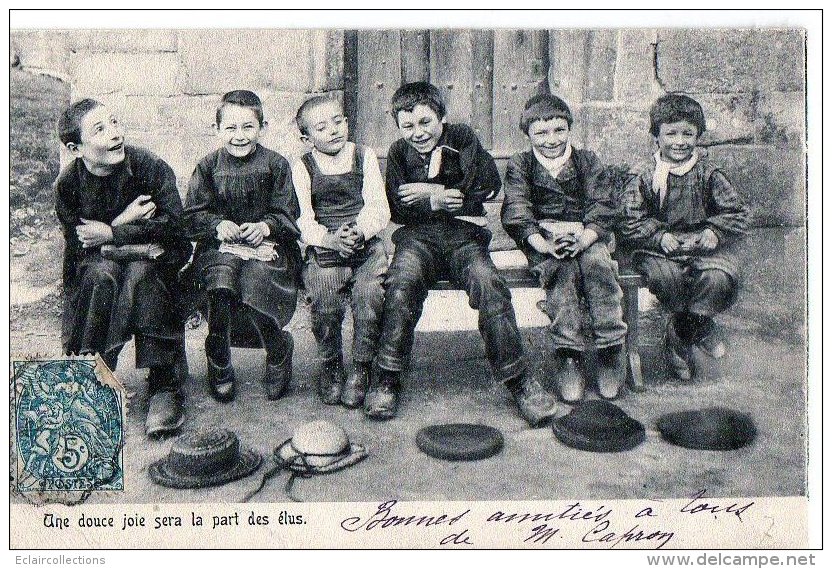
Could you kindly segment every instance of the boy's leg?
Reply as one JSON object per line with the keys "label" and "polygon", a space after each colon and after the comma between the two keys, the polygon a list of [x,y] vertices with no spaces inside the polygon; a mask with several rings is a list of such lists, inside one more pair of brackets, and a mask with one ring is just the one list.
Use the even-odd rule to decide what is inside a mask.
{"label": "boy's leg", "polygon": [[692,378],[690,351],[690,344],[684,336],[685,322],[690,292],[687,268],[679,263],[666,258],[653,255],[640,255],[634,259],[636,268],[646,279],[649,290],[657,297],[664,307],[674,313],[668,322],[665,341],[665,357],[671,371],[679,380],[688,381]]}
{"label": "boy's leg", "polygon": [[385,248],[380,240],[376,239],[367,245],[370,249],[368,258],[360,266],[356,267],[353,273],[351,291],[351,304],[354,324],[353,345],[353,363],[341,396],[341,401],[346,407],[354,408],[362,405],[369,384],[371,365],[375,356],[379,338],[384,298],[384,279],[386,275],[388,263]]}
{"label": "boy's leg", "polygon": [[291,380],[294,342],[291,334],[283,330],[294,314],[297,302],[297,287],[295,277],[291,270],[288,256],[284,255],[275,262],[267,262],[252,260],[245,261],[241,267],[239,281],[241,302],[246,308],[246,314],[259,334],[261,342],[266,351],[266,371],[263,381],[267,397],[271,400],[278,399],[283,395]]}
{"label": "boy's leg", "polygon": [[582,322],[583,318],[578,291],[579,287],[580,269],[577,260],[564,260],[550,259],[538,266],[542,283],[546,290],[546,311],[551,320],[548,330],[554,346],[556,382],[562,399],[568,402],[580,401],[584,396],[585,380],[581,370],[581,355],[584,349],[584,341],[582,333]]}
{"label": "boy's leg", "polygon": [[507,386],[515,397],[521,415],[533,427],[543,426],[554,414],[556,405],[554,397],[547,393],[539,382],[527,374],[520,333],[517,326],[508,286],[494,265],[484,244],[469,242],[454,248],[450,256],[450,266],[453,279],[464,286],[469,298],[469,305],[479,311],[479,329],[484,341],[486,356],[496,378]]}
{"label": "boy's leg", "polygon": [[691,296],[689,307],[689,325],[688,333],[690,342],[700,347],[703,351],[716,358],[722,357],[725,353],[725,346],[717,334],[713,316],[729,308],[735,300],[737,287],[734,279],[724,271],[717,269],[708,269],[704,270],[691,270],[690,276]]}
{"label": "boy's leg", "polygon": [[596,242],[579,255],[578,260],[581,272],[583,290],[589,307],[589,311],[595,343],[598,349],[599,357],[598,389],[601,396],[610,399],[617,397],[620,389],[626,380],[627,366],[627,358],[622,346],[626,340],[627,326],[624,322],[621,301],[623,295],[609,251],[605,243]]}
{"label": "boy's leg", "polygon": [[368,417],[376,419],[388,419],[395,416],[398,405],[399,377],[413,343],[414,331],[430,286],[436,279],[436,255],[425,241],[410,235],[405,235],[396,242],[396,251],[387,275],[381,332],[376,360],[380,375],[373,383],[365,399],[364,411]]}
{"label": "boy's leg", "polygon": [[303,269],[303,277],[306,290],[311,306],[311,321],[313,334],[316,340],[320,367],[320,375],[318,383],[318,393],[325,404],[333,405],[339,402],[345,379],[342,351],[342,325],[345,312],[346,294],[346,285],[352,270],[348,267],[321,267],[312,254]]}
{"label": "boy's leg", "polygon": [[70,298],[65,300],[64,316],[65,340],[64,351],[72,354],[99,353],[111,369],[115,369],[118,353],[108,353],[109,328],[122,274],[122,266],[117,262],[102,258],[97,254],[93,254],[83,260],[79,268],[79,278]]}

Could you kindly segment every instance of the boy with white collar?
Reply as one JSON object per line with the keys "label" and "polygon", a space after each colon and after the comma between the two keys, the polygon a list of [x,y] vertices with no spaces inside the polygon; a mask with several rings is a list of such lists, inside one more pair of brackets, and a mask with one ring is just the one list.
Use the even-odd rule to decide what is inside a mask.
{"label": "boy with white collar", "polygon": [[633,258],[634,265],[647,279],[649,288],[673,314],[667,327],[666,355],[669,368],[679,380],[690,380],[692,376],[691,346],[696,345],[706,353],[717,358],[725,354],[725,347],[716,335],[713,316],[729,308],[735,299],[739,278],[739,268],[736,245],[747,229],[749,213],[742,199],[723,172],[710,161],[705,151],[696,146],[706,126],[701,105],[689,96],[669,94],[657,99],[650,111],[650,132],[655,138],[658,149],[636,178],[628,185],[623,202],[625,218],[621,231],[628,243],[636,248]]}

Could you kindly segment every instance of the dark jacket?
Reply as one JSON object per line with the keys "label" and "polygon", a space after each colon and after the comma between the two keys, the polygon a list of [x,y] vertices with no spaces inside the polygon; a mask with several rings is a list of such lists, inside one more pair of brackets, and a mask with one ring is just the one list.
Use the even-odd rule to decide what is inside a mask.
{"label": "dark jacket", "polygon": [[[437,146],[447,146],[442,150],[442,162],[439,174],[432,179],[427,178],[430,155],[421,155],[403,139],[396,140],[389,149],[386,173],[386,190],[391,210],[391,218],[394,223],[405,225],[430,223],[448,220],[458,216],[485,216],[483,202],[495,196],[500,188],[499,174],[492,157],[482,146],[473,130],[465,124],[447,124]],[[425,182],[442,184],[449,188],[460,189],[464,195],[462,207],[457,212],[432,211],[428,200],[422,200],[408,206],[399,199],[398,190],[403,183]]]}
{"label": "dark jacket", "polygon": [[531,150],[516,154],[509,161],[503,187],[505,196],[501,216],[502,223],[507,232],[524,251],[528,248],[526,240],[530,235],[540,232],[539,221],[544,219],[581,222],[598,233],[600,239],[606,239],[615,226],[617,213],[611,186],[598,182],[603,166],[593,151],[573,149],[571,157],[555,179],[535,157]]}

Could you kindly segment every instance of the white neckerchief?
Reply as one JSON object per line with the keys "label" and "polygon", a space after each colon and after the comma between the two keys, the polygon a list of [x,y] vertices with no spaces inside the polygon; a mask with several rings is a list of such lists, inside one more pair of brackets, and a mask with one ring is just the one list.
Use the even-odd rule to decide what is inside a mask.
{"label": "white neckerchief", "polygon": [[568,144],[563,154],[557,158],[551,159],[544,156],[535,148],[532,148],[533,153],[538,162],[549,172],[553,179],[557,179],[558,175],[568,162],[572,154],[572,148],[571,144]]}
{"label": "white neckerchief", "polygon": [[337,175],[347,173],[352,171],[355,150],[355,144],[351,142],[347,142],[340,152],[334,156],[321,152],[313,147],[312,154],[318,167],[324,175]]}
{"label": "white neckerchief", "polygon": [[667,192],[668,176],[671,173],[678,176],[681,176],[689,172],[697,162],[699,158],[699,153],[698,148],[694,148],[692,155],[686,162],[676,165],[662,160],[661,155],[658,149],[654,155],[655,168],[652,180],[652,190],[659,195],[659,205],[662,206]]}
{"label": "white neckerchief", "polygon": [[427,178],[430,179],[434,178],[439,174],[442,160],[442,149],[446,148],[451,151],[458,153],[460,151],[445,145],[437,145],[431,152],[430,160],[428,169]]}

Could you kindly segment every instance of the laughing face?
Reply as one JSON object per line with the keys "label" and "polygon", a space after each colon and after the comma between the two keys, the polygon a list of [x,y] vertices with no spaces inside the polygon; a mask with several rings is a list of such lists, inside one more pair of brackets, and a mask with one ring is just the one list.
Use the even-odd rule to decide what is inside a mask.
{"label": "laughing face", "polygon": [[68,144],[67,147],[76,158],[81,158],[90,172],[97,175],[107,175],[119,164],[125,159],[124,138],[122,129],[117,119],[105,105],[99,105],[88,112],[81,121],[80,136],[81,140],[80,144]]}
{"label": "laughing face", "polygon": [[532,122],[529,126],[527,135],[532,146],[542,155],[548,159],[553,159],[558,158],[563,155],[569,142],[570,128],[566,119],[558,117],[547,120],[537,120]]}
{"label": "laughing face", "polygon": [[674,123],[663,123],[659,125],[659,132],[656,139],[662,160],[670,163],[679,164],[686,162],[691,156],[696,146],[699,133],[697,127],[693,124],[687,121],[682,120]]}
{"label": "laughing face", "polygon": [[246,156],[255,150],[265,125],[261,125],[254,109],[227,103],[222,109],[221,116],[221,122],[216,126],[217,134],[222,141],[225,149],[233,156],[241,158]]}
{"label": "laughing face", "polygon": [[399,110],[397,118],[398,127],[403,138],[420,154],[427,154],[435,148],[444,130],[444,117],[440,118],[435,111],[425,104],[416,104],[412,111]]}

